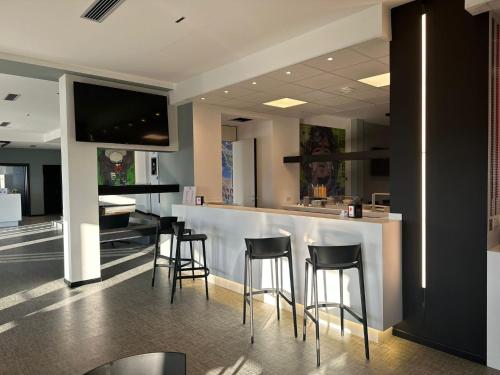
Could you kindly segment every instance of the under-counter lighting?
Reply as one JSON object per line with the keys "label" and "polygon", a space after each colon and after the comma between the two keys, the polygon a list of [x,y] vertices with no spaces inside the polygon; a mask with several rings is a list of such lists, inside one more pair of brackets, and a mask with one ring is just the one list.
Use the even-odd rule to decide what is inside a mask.
{"label": "under-counter lighting", "polygon": [[287,71],[286,74],[287,75],[291,75],[291,71]]}
{"label": "under-counter lighting", "polygon": [[327,60],[329,61],[333,61],[333,57],[328,57]]}
{"label": "under-counter lighting", "polygon": [[377,75],[370,77],[359,79],[358,82],[359,82],[370,85],[371,86],[378,87],[382,87],[390,85],[390,73],[386,73],[378,75]]}
{"label": "under-counter lighting", "polygon": [[308,103],[307,102],[299,100],[288,98],[283,98],[281,99],[280,99],[264,103],[263,102],[264,105],[276,107],[281,108],[287,108],[304,104]]}
{"label": "under-counter lighting", "polygon": [[426,91],[427,69],[426,64],[427,57],[426,42],[427,37],[426,32],[426,15],[424,12],[421,19],[421,282],[422,288],[426,289],[426,102],[427,98]]}
{"label": "under-counter lighting", "polygon": [[228,90],[224,90],[224,93],[227,94],[230,92]]}
{"label": "under-counter lighting", "polygon": [[258,82],[254,81],[253,80],[252,85],[256,85],[257,83]]}
{"label": "under-counter lighting", "polygon": [[201,97],[201,100],[206,100],[206,98],[205,97]]}

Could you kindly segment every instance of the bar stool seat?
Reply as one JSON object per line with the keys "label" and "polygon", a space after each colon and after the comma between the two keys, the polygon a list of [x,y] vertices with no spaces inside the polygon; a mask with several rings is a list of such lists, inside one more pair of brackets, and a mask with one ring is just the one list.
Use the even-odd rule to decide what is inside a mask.
{"label": "bar stool seat", "polygon": [[[310,318],[315,325],[316,339],[317,367],[320,365],[319,311],[319,308],[335,307],[340,309],[341,331],[341,335],[344,336],[344,309],[363,325],[365,352],[366,359],[369,359],[368,329],[366,309],[365,293],[361,244],[338,246],[309,246],[310,257],[305,260],[305,278],[303,328],[303,340],[306,341],[306,331],[307,319]],[[318,295],[317,270],[339,270],[340,302],[319,302]],[[343,302],[343,271],[354,268],[358,269],[362,313],[359,315]],[[313,272],[313,283],[312,287],[313,303],[308,306],[308,280],[309,266],[312,266]],[[314,309],[314,315],[309,311]]]}
{"label": "bar stool seat", "polygon": [[[292,255],[290,237],[286,237],[261,238],[253,239],[245,239],[247,249],[245,253],[244,287],[243,300],[243,324],[246,324],[246,305],[250,304],[250,319],[251,343],[254,344],[253,296],[257,294],[270,293],[274,293],[276,297],[277,319],[280,320],[280,312],[279,301],[281,296],[292,308],[295,338],[297,335],[297,325],[294,284],[293,277],[293,272]],[[253,285],[252,268],[252,260],[264,260],[266,259],[274,259],[276,278],[276,288],[267,288],[254,291]],[[278,268],[278,260],[280,260],[281,270],[282,277],[282,263],[281,261],[284,257],[288,259],[291,291],[290,295],[282,288],[283,284],[283,280],[279,283]]]}

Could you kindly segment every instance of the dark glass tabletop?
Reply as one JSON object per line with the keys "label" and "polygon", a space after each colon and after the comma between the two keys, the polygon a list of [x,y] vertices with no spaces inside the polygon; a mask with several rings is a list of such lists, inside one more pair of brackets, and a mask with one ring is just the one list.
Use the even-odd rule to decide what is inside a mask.
{"label": "dark glass tabletop", "polygon": [[160,352],[158,353],[150,353],[133,356],[120,359],[111,362],[86,373],[85,375],[171,375],[186,375],[186,356],[184,353],[170,352]]}

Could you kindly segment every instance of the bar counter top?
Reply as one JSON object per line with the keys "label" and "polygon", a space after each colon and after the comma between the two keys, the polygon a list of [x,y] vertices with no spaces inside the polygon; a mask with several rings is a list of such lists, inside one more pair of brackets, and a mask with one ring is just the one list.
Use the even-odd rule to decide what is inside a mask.
{"label": "bar counter top", "polygon": [[[260,208],[231,205],[210,203],[203,206],[196,206],[198,207],[246,211],[249,212],[258,212],[275,214],[323,218],[346,221],[361,222],[365,223],[380,224],[395,222],[401,222],[401,214],[391,214],[380,217],[371,217],[365,216],[361,218],[353,218],[345,217],[335,213],[335,209],[322,208],[306,207],[294,205],[288,205],[284,206],[280,209],[274,208]],[[384,215],[383,213],[375,213],[363,211],[364,216],[365,215],[375,214]]]}

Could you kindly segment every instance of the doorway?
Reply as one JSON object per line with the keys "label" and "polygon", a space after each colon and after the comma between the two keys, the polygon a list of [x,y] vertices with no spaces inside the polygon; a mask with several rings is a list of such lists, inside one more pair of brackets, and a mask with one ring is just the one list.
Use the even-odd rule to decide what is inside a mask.
{"label": "doorway", "polygon": [[54,214],[62,214],[62,186],[61,165],[43,165],[43,177],[44,211],[45,215]]}

